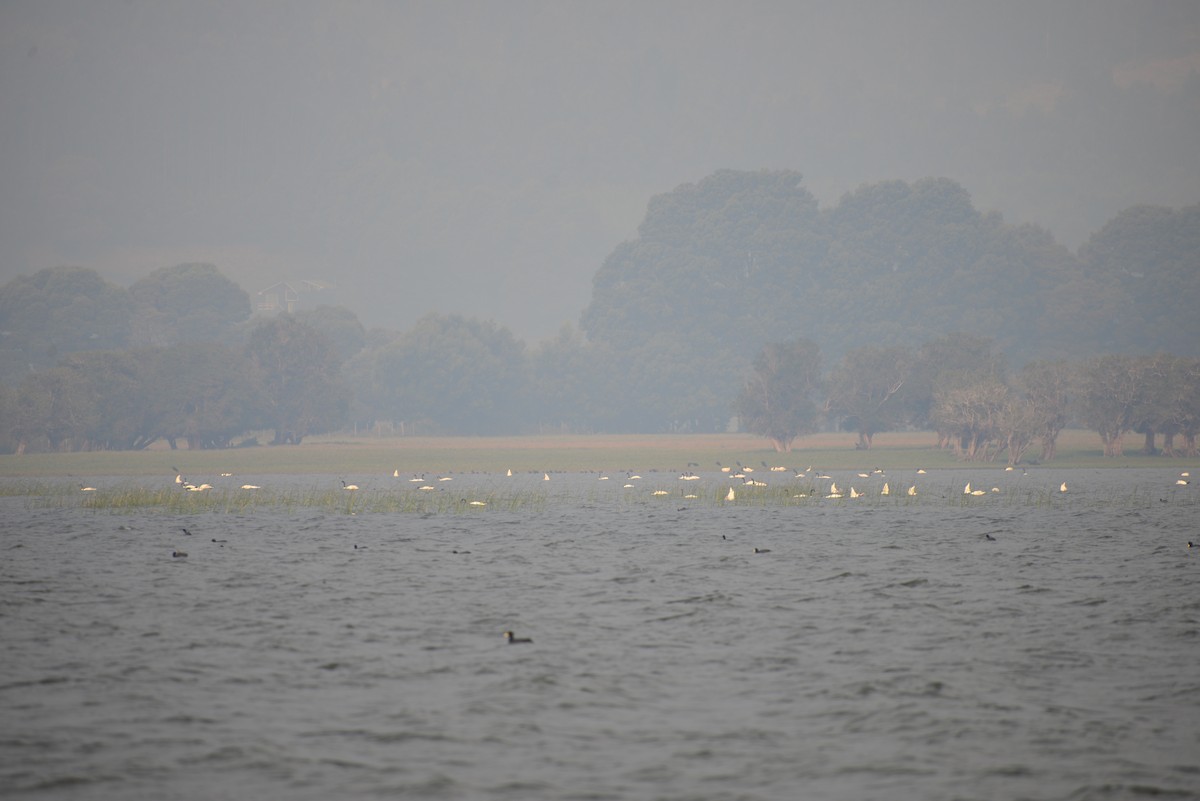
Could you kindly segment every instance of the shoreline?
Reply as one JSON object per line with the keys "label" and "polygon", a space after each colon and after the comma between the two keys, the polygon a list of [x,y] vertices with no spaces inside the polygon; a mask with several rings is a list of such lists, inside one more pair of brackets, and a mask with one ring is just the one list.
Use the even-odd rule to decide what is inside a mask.
{"label": "shoreline", "polygon": [[[852,432],[825,432],[797,438],[790,453],[776,453],[765,438],[747,434],[573,435],[537,435],[489,437],[360,437],[328,435],[304,439],[303,444],[214,450],[171,450],[163,441],[143,451],[105,451],[0,455],[0,479],[95,475],[136,476],[181,472],[195,475],[226,471],[236,474],[298,474],[343,473],[348,475],[434,472],[453,473],[553,472],[714,470],[717,463],[778,466],[801,470],[813,465],[821,469],[1003,469],[1008,460],[969,462],[957,460],[952,450],[939,450],[933,432],[884,432],[877,435],[871,450],[857,450]],[[1075,429],[1064,431],[1058,441],[1058,458],[1039,466],[1040,447],[1031,447],[1022,463],[1026,467],[1200,469],[1200,459],[1144,455],[1140,450],[1141,437],[1127,437],[1128,453],[1118,458],[1104,458],[1097,433]]]}

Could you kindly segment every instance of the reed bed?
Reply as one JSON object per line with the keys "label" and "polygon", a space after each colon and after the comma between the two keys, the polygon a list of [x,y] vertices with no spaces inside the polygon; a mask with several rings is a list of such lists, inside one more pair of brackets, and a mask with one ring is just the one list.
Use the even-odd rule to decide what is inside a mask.
{"label": "reed bed", "polygon": [[374,487],[352,492],[326,486],[246,490],[226,486],[203,491],[188,491],[177,486],[150,486],[129,482],[86,492],[65,482],[0,481],[0,497],[24,497],[33,508],[80,508],[100,513],[156,512],[172,516],[204,513],[243,514],[264,511],[315,510],[330,514],[409,514],[432,515],[483,514],[499,512],[538,513],[558,506],[574,508],[613,506],[644,508],[792,507],[897,508],[901,507],[1022,508],[1143,508],[1165,504],[1192,506],[1200,504],[1200,495],[1190,489],[1141,484],[1120,485],[1117,490],[1092,491],[1082,488],[1063,493],[1057,487],[1014,485],[983,489],[983,495],[965,494],[962,486],[927,480],[913,496],[905,491],[910,481],[897,482],[887,496],[876,481],[851,495],[851,484],[840,489],[841,498],[831,497],[829,482],[782,479],[760,487],[719,479],[691,482],[682,488],[660,476],[628,489],[613,482],[601,487],[550,485],[544,487],[514,486],[499,477],[493,482],[460,489],[420,490],[411,485]]}

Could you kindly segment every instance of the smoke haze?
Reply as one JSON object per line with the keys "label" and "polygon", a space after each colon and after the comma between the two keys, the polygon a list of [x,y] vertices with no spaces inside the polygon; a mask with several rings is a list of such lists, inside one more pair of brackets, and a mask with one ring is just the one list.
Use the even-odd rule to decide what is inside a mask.
{"label": "smoke haze", "polygon": [[340,303],[368,324],[402,330],[427,311],[452,312],[494,320],[524,338],[541,339],[580,315],[597,268],[618,243],[634,236],[650,197],[722,169],[798,169],[824,207],[864,182],[943,175],[962,183],[980,210],[999,210],[1009,222],[1036,222],[1073,249],[1120,210],[1139,203],[1179,206],[1200,201],[1200,4],[1192,2],[659,2],[347,3],[315,2],[7,2],[0,6],[0,282],[60,263],[90,267],[125,285],[160,266],[209,261],[252,293],[277,281],[309,279],[330,287],[301,297],[303,304]]}

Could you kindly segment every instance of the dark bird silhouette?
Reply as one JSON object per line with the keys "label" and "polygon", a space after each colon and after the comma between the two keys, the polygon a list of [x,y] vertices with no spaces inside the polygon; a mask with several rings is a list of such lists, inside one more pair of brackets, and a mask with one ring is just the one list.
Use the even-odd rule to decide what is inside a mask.
{"label": "dark bird silhouette", "polygon": [[984,536],[986,540],[991,541],[996,541],[996,537],[995,539],[991,534],[985,532]]}
{"label": "dark bird silhouette", "polygon": [[508,644],[532,644],[532,638],[524,638],[516,637],[514,633],[510,630],[504,632],[504,637]]}
{"label": "dark bird silhouette", "polygon": [[175,550],[171,553],[173,558],[185,558],[189,555],[187,553],[182,551]]}
{"label": "dark bird silhouette", "polygon": [[192,533],[185,528],[180,529],[185,535],[192,536]]}

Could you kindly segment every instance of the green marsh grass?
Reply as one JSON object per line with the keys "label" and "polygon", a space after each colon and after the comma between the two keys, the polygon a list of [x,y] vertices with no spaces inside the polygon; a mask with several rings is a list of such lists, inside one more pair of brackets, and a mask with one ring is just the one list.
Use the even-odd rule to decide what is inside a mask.
{"label": "green marsh grass", "polygon": [[[276,510],[285,512],[316,510],[331,514],[485,514],[498,511],[536,513],[558,505],[587,508],[602,506],[700,508],[725,507],[829,507],[846,508],[953,507],[1144,508],[1164,503],[1191,506],[1200,505],[1200,494],[1156,485],[1131,484],[1114,491],[1089,491],[1082,487],[1064,493],[1053,487],[1010,485],[976,496],[965,494],[961,485],[921,486],[915,496],[907,495],[902,485],[883,496],[877,483],[859,491],[860,497],[850,498],[850,485],[840,487],[843,497],[831,499],[827,485],[809,481],[777,481],[760,488],[722,480],[700,482],[679,489],[662,480],[631,487],[513,487],[499,477],[495,482],[458,492],[453,490],[422,491],[407,485],[352,491],[324,486],[245,490],[231,487],[192,492],[174,485],[150,487],[131,481],[85,493],[65,482],[0,480],[0,497],[24,497],[32,508],[78,508],[114,514],[151,511],[171,515],[210,513],[237,514]],[[732,487],[735,499],[727,497]]]}

